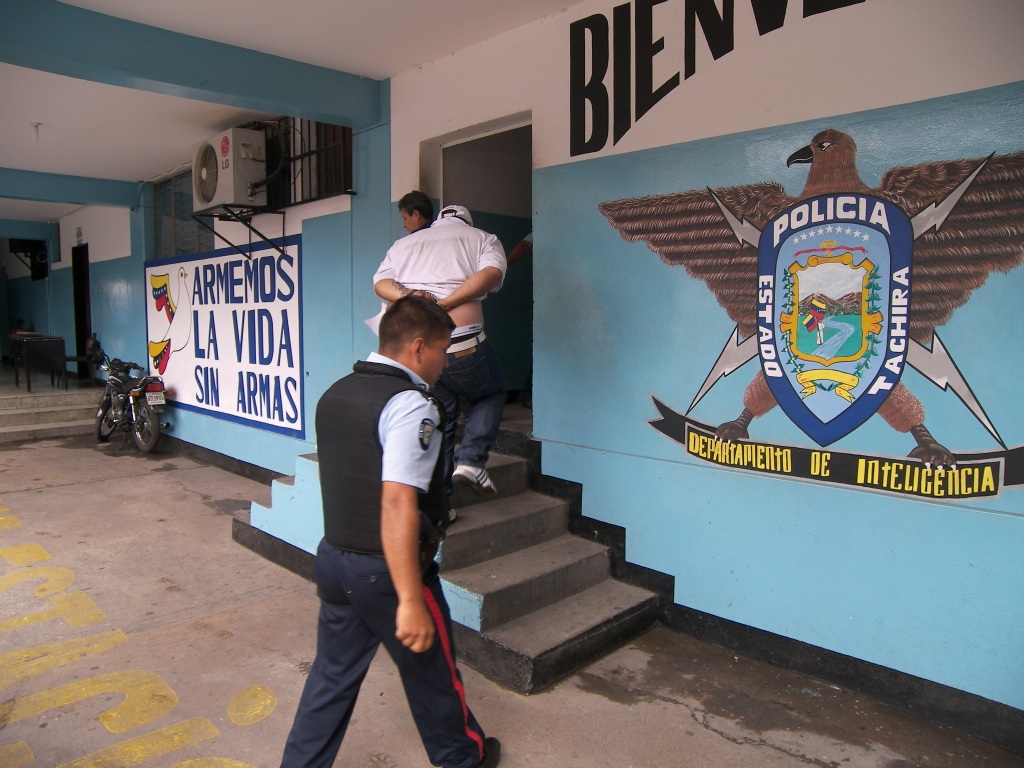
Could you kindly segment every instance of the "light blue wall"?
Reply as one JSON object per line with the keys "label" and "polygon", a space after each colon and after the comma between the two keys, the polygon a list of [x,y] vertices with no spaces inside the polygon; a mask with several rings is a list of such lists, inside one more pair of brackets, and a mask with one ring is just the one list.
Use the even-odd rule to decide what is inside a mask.
{"label": "light blue wall", "polygon": [[[56,224],[0,220],[0,237],[7,239],[45,240],[50,265],[47,279],[34,281],[28,276],[5,280],[0,305],[8,331],[17,329],[19,318],[23,321],[23,328],[49,335],[63,335],[66,309],[62,304],[66,299],[63,290],[62,276],[52,268],[54,254],[60,254],[59,229]],[[12,352],[5,332],[0,345],[0,353],[7,358]],[[5,256],[9,243],[3,242]]]}
{"label": "light blue wall", "polygon": [[[786,168],[785,159],[821,129],[834,126],[856,138],[860,175],[873,187],[889,167],[1024,149],[1024,83],[959,96],[543,169],[535,177],[535,434],[544,441],[544,472],[584,484],[584,514],[626,528],[627,560],[675,576],[678,604],[958,688],[1020,708],[1024,706],[1024,557],[1024,488],[1006,489],[997,500],[933,503],[722,470],[687,458],[683,448],[649,427],[656,416],[652,395],[685,412],[734,327],[705,284],[662,262],[645,244],[625,242],[597,210],[598,202],[775,179],[796,195],[806,179],[806,167]],[[1022,366],[1024,267],[1007,274],[995,273],[938,332],[1006,442],[1024,444],[1024,420],[1017,381]],[[955,452],[999,448],[953,393],[941,391],[912,370],[902,380],[924,404],[932,433]],[[691,413],[696,419],[716,425],[739,416],[744,389],[756,370],[752,362],[719,383]],[[904,457],[915,444],[875,416],[833,448]],[[751,424],[751,437],[772,443],[814,447],[778,407]]]}
{"label": "light blue wall", "polygon": [[146,296],[142,254],[134,253],[127,257],[91,263],[89,270],[91,311],[93,332],[97,335],[103,349],[111,358],[119,358],[146,365],[148,353],[146,333],[145,306]]}
{"label": "light blue wall", "polygon": [[[526,382],[532,361],[533,325],[532,299],[533,257],[528,256],[508,269],[500,291],[487,297],[484,303],[486,332],[496,350],[508,390],[520,390]],[[532,221],[525,218],[477,212],[473,211],[474,225],[496,235],[503,245],[506,254],[531,231]]]}
{"label": "light blue wall", "polygon": [[12,330],[17,329],[20,321],[21,329],[34,331],[49,334],[49,319],[47,295],[47,289],[45,281],[33,281],[28,277],[12,278],[7,281],[8,315],[10,319],[10,326]]}

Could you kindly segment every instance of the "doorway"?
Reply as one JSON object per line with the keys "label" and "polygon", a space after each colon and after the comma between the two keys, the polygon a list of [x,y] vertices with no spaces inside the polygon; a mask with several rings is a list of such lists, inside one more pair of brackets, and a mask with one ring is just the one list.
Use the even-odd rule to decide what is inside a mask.
{"label": "doorway", "polygon": [[[91,317],[88,244],[82,244],[71,248],[75,335],[75,350],[74,355],[80,358],[85,354],[87,341],[92,334]],[[77,376],[80,381],[87,379],[91,380],[93,372],[89,363],[78,361],[77,366]]]}
{"label": "doorway", "polygon": [[[495,234],[508,254],[532,229],[532,129],[529,124],[441,145],[441,204],[462,204],[470,210],[476,227]],[[533,310],[533,258],[532,253],[509,267],[501,290],[484,301],[486,331],[497,353],[506,381],[511,401],[518,399],[532,372]]]}

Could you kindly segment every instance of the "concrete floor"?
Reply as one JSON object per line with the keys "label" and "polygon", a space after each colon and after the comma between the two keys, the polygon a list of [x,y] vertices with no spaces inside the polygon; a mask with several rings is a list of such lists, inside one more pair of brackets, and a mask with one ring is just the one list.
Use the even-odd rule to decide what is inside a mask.
{"label": "concrete floor", "polygon": [[[232,516],[246,517],[250,500],[269,503],[268,487],[185,457],[159,452],[145,457],[133,449],[75,438],[2,447],[0,460],[0,767],[258,768],[276,766],[313,653],[317,603],[313,586],[231,541]],[[528,698],[513,694],[463,667],[469,702],[486,730],[503,741],[502,766],[540,768],[738,767],[959,768],[1024,766],[1024,758],[953,730],[936,726],[805,676],[784,672],[658,628],[546,691]],[[404,768],[427,765],[391,661],[381,653],[372,666],[337,765],[355,768]]]}

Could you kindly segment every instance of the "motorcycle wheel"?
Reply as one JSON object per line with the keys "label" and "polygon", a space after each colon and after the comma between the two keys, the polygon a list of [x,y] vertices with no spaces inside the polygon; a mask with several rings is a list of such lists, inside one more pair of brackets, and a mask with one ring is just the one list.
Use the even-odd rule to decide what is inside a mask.
{"label": "motorcycle wheel", "polygon": [[135,407],[135,420],[132,426],[131,434],[134,442],[141,452],[148,453],[154,449],[157,443],[160,433],[159,421],[155,418],[155,414],[144,399],[139,399]]}
{"label": "motorcycle wheel", "polygon": [[97,440],[101,442],[106,442],[110,437],[116,427],[116,423],[110,412],[111,402],[108,397],[101,402],[95,424],[95,435]]}

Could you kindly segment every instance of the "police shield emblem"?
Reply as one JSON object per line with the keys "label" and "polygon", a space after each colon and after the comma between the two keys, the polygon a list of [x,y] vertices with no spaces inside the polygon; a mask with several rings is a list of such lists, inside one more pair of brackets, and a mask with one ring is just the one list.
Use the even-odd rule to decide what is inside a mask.
{"label": "police shield emblem", "polygon": [[911,292],[912,225],[901,209],[871,195],[824,195],[800,202],[771,220],[760,235],[758,262],[758,344],[761,368],[776,399],[791,420],[822,447],[830,444],[852,432],[874,414],[900,379],[906,363]]}

